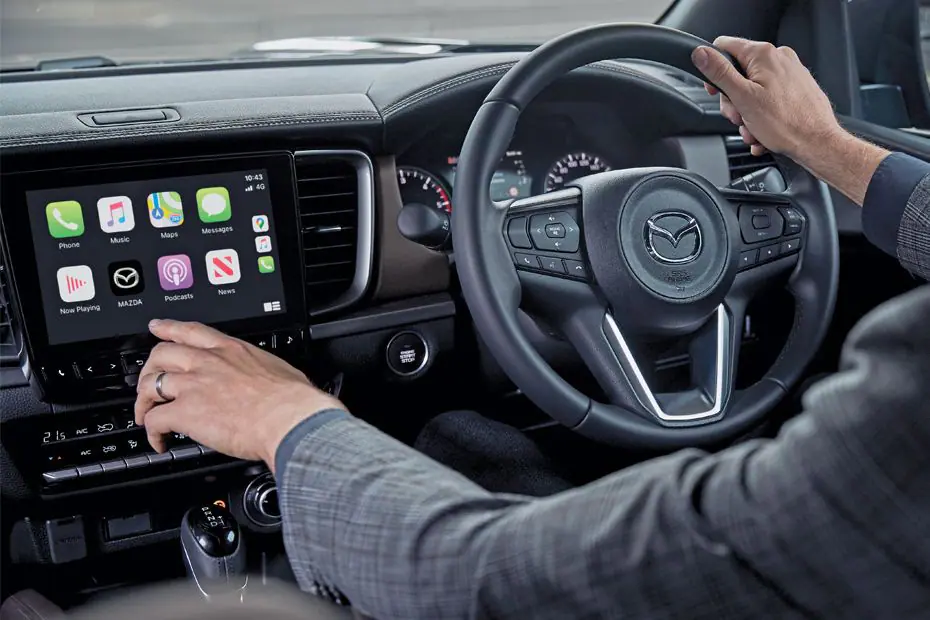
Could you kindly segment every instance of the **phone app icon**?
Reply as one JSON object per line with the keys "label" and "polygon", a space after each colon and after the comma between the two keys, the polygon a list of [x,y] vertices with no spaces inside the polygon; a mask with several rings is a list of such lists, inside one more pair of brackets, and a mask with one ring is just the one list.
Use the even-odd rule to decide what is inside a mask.
{"label": "phone app icon", "polygon": [[46,208],[46,213],[49,233],[55,238],[64,238],[80,236],[85,231],[81,205],[76,201],[62,201],[49,203]]}
{"label": "phone app icon", "polygon": [[170,291],[186,289],[192,286],[194,281],[190,258],[186,255],[180,254],[178,255],[169,255],[160,257],[157,262],[157,267],[161,288],[166,291]]}
{"label": "phone app icon", "polygon": [[267,253],[271,251],[272,247],[271,237],[266,235],[264,236],[260,236],[255,238],[255,245],[257,253]]}
{"label": "phone app icon", "polygon": [[165,228],[179,226],[184,222],[183,208],[180,195],[176,192],[160,192],[150,194],[147,199],[147,203],[151,225],[157,228]]}
{"label": "phone app icon", "polygon": [[241,275],[238,253],[232,249],[219,250],[211,251],[206,254],[206,266],[209,280],[211,284],[218,285],[224,285],[239,282]]}
{"label": "phone app icon", "polygon": [[267,232],[269,230],[270,224],[268,217],[265,215],[257,215],[252,217],[252,227],[254,232],[259,233]]}
{"label": "phone app icon", "polygon": [[98,217],[101,229],[107,233],[127,232],[133,230],[135,224],[131,201],[129,197],[125,196],[110,197],[102,198],[97,202]]}
{"label": "phone app icon", "polygon": [[57,272],[57,279],[60,297],[65,303],[73,303],[91,300],[95,295],[95,288],[92,271],[89,266],[84,265],[61,267]]}
{"label": "phone app icon", "polygon": [[221,222],[229,220],[231,216],[231,207],[229,194],[227,189],[223,187],[212,187],[198,190],[196,194],[196,198],[199,216],[202,222],[207,223]]}
{"label": "phone app icon", "polygon": [[269,255],[270,256],[262,256],[258,257],[258,268],[260,273],[273,273],[275,270],[275,264],[274,257]]}
{"label": "phone app icon", "polygon": [[108,273],[110,288],[114,295],[121,296],[136,295],[142,293],[144,289],[144,281],[141,262],[134,260],[109,263]]}

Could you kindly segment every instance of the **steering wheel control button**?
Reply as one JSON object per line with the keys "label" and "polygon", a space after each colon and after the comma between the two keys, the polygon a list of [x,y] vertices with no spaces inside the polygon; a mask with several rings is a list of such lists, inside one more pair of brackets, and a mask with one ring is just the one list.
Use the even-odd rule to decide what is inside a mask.
{"label": "steering wheel control button", "polygon": [[[580,244],[580,232],[578,224],[568,212],[553,212],[555,213],[538,214],[531,217],[530,224],[530,234],[534,247],[539,250],[573,253],[578,251]],[[560,237],[557,233],[561,233],[565,232]]]}
{"label": "steering wheel control button", "polygon": [[533,247],[527,232],[527,217],[519,217],[511,219],[508,223],[507,231],[509,240],[512,246],[516,248],[529,249]]}
{"label": "steering wheel control button", "polygon": [[784,235],[791,235],[800,234],[803,228],[804,219],[800,212],[794,208],[781,208],[780,212],[784,219],[785,223]]}
{"label": "steering wheel control button", "polygon": [[759,261],[762,262],[768,261],[777,258],[779,255],[779,245],[775,244],[776,245],[771,245],[760,248],[759,253]]}
{"label": "steering wheel control button", "polygon": [[538,257],[534,255],[521,253],[514,253],[514,261],[517,266],[538,269],[540,268]]}
{"label": "steering wheel control button", "polygon": [[780,247],[780,254],[784,255],[799,250],[801,241],[799,238],[783,241]]}
{"label": "steering wheel control button", "polygon": [[743,240],[747,243],[754,243],[771,240],[780,237],[783,233],[785,221],[781,214],[774,208],[742,205],[739,209],[739,222]]}
{"label": "steering wheel control button", "polygon": [[754,265],[758,262],[759,250],[752,250],[741,252],[740,256],[739,265],[740,269],[748,268]]}
{"label": "steering wheel control button", "polygon": [[550,272],[562,274],[566,274],[567,272],[562,260],[562,259],[547,257],[540,257],[540,261],[544,270]]}
{"label": "steering wheel control button", "polygon": [[429,359],[429,347],[423,336],[416,332],[408,331],[396,334],[389,342],[386,351],[387,365],[394,374],[403,377],[408,377],[416,374],[424,369]]}
{"label": "steering wheel control button", "polygon": [[568,275],[584,279],[587,279],[588,275],[587,268],[583,262],[575,260],[566,259],[564,262]]}

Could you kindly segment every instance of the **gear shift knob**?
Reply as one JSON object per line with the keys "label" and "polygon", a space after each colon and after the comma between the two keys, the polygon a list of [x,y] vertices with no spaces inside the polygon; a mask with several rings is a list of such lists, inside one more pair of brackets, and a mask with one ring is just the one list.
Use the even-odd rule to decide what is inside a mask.
{"label": "gear shift knob", "polygon": [[201,593],[206,597],[235,592],[241,593],[247,585],[246,558],[245,546],[238,523],[225,508],[212,504],[205,504],[188,510],[182,519],[180,535],[184,560],[188,575],[192,577]]}

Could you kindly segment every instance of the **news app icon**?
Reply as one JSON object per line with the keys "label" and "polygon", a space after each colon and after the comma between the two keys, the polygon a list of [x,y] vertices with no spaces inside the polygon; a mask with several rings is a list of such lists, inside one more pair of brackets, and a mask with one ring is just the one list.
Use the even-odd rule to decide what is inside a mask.
{"label": "news app icon", "polygon": [[208,277],[211,284],[216,285],[224,285],[236,283],[241,279],[241,273],[238,254],[234,249],[225,249],[208,252],[206,255],[206,265]]}
{"label": "news app icon", "polygon": [[170,291],[186,289],[192,286],[194,281],[190,258],[186,254],[161,256],[158,260],[157,267],[161,288],[166,291]]}
{"label": "news app icon", "polygon": [[117,196],[101,198],[97,203],[98,217],[101,229],[105,232],[110,234],[131,231],[135,227],[134,216],[131,199],[126,196]]}
{"label": "news app icon", "polygon": [[61,267],[57,272],[57,279],[60,297],[65,303],[74,303],[88,301],[94,298],[95,294],[95,289],[92,272],[89,266],[84,265]]}

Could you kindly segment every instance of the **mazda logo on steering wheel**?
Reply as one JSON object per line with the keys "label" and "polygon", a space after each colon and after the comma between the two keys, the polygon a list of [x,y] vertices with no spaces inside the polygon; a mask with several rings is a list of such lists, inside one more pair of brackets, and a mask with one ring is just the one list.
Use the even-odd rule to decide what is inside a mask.
{"label": "mazda logo on steering wheel", "polygon": [[646,248],[651,256],[660,263],[679,265],[689,263],[698,258],[702,249],[702,236],[701,229],[696,219],[688,213],[669,211],[656,214],[647,220],[644,231]]}

